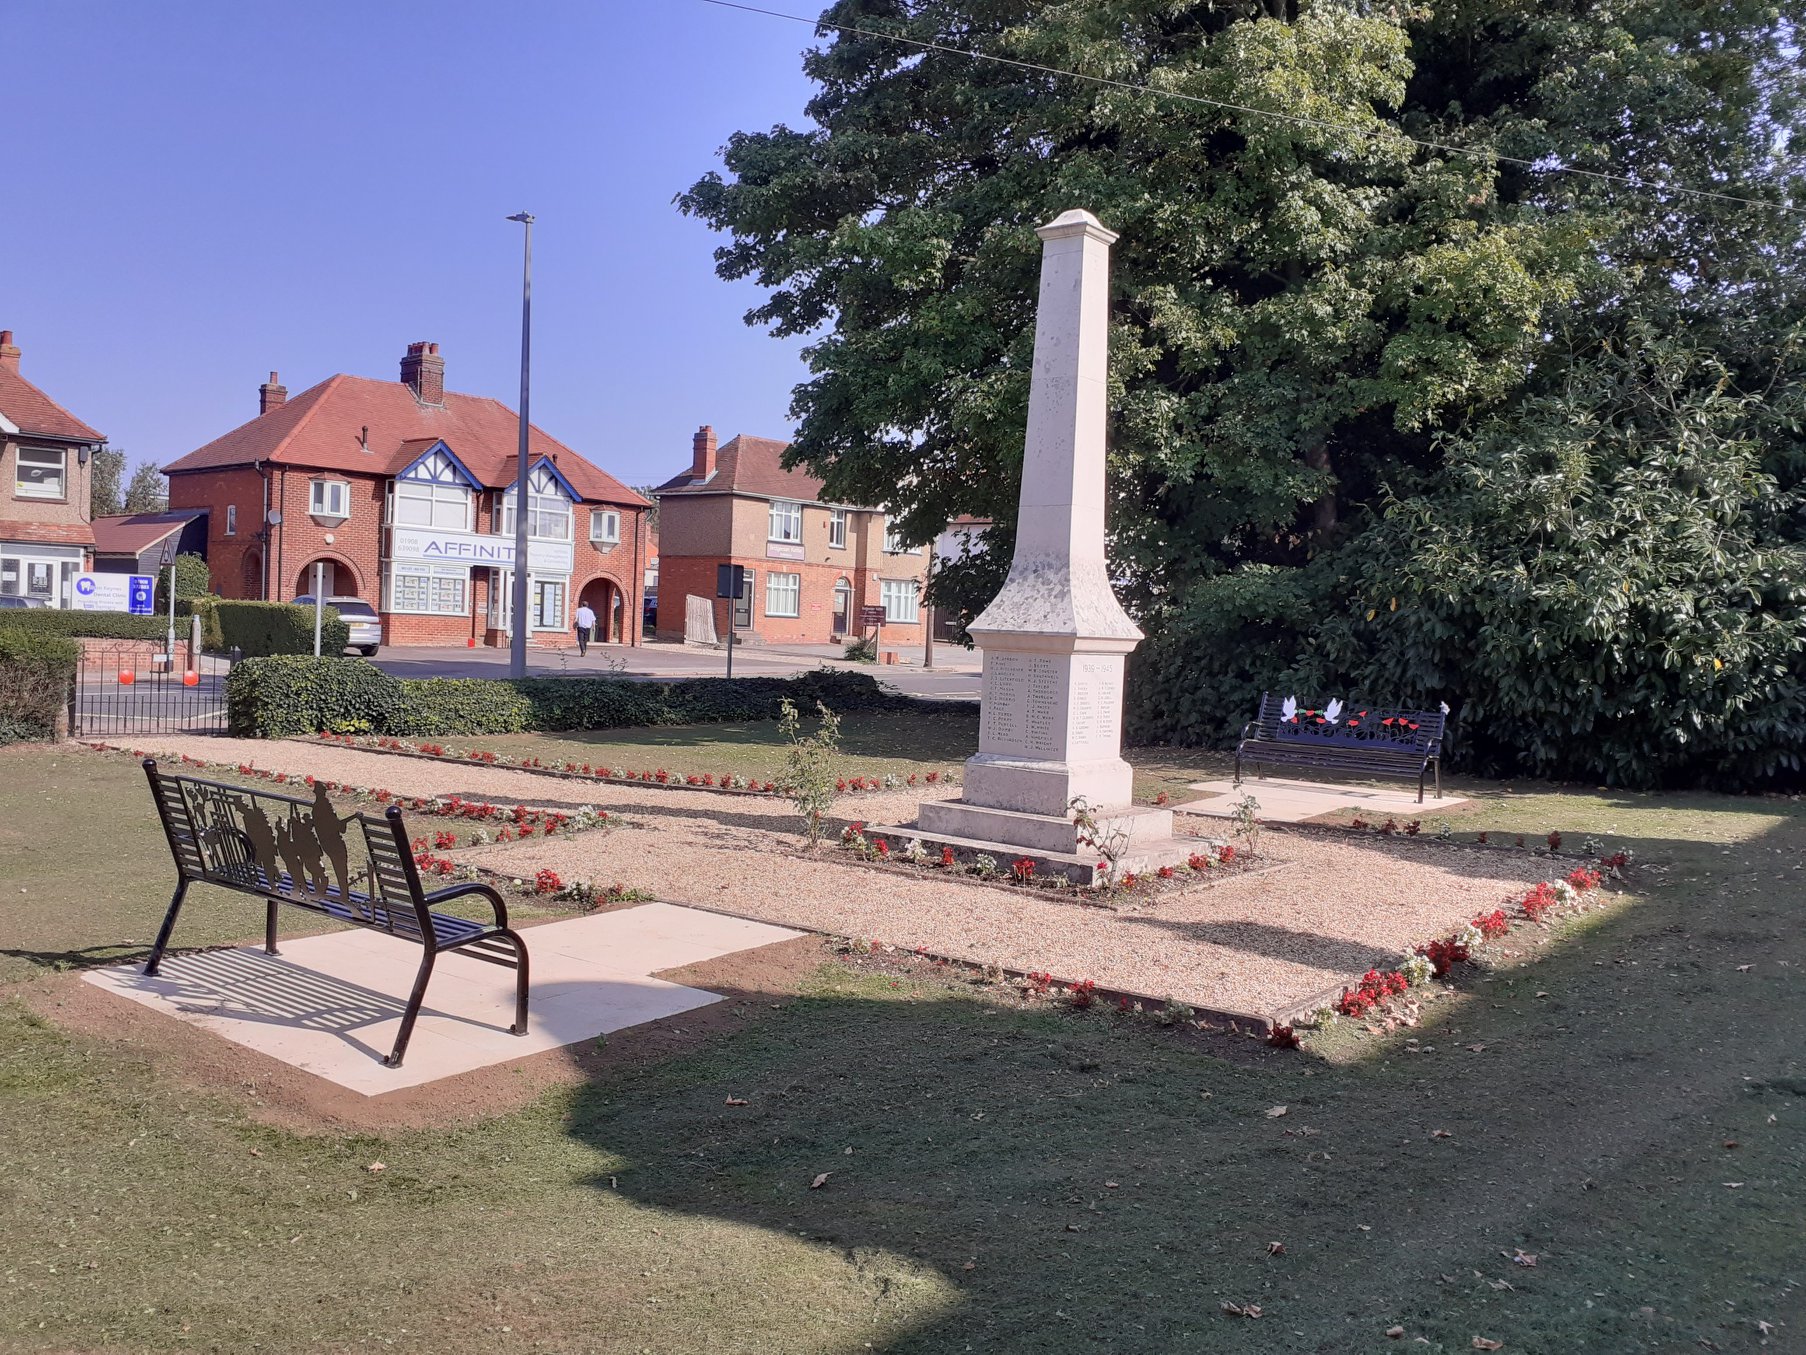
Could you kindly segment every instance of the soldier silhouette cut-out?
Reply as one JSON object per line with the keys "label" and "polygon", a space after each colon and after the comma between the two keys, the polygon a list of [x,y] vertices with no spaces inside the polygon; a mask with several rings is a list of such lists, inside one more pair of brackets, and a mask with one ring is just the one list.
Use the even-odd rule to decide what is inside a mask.
{"label": "soldier silhouette cut-out", "polygon": [[[341,902],[359,912],[350,895],[350,844],[344,828],[350,817],[339,818],[323,786],[316,781],[311,816],[312,835],[337,881]],[[325,886],[323,880],[319,892],[324,896]]]}
{"label": "soldier silhouette cut-out", "polygon": [[263,872],[267,880],[273,884],[280,874],[277,840],[274,828],[260,804],[253,797],[241,806],[241,818],[245,836],[249,844],[253,861]]}

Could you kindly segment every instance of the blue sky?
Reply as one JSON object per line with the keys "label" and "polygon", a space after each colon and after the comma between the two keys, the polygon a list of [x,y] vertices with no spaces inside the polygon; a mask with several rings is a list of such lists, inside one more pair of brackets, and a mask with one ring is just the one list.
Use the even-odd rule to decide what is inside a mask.
{"label": "blue sky", "polygon": [[408,341],[438,340],[452,389],[517,401],[521,228],[503,219],[521,209],[535,213],[533,420],[632,484],[661,480],[687,463],[694,428],[787,436],[790,389],[805,375],[798,342],[776,341],[740,319],[761,293],[713,275],[714,233],[677,213],[670,200],[709,168],[732,131],[799,123],[810,88],[799,71],[809,27],[716,8],[696,0],[370,3],[95,3],[7,0],[3,23],[6,60],[5,212],[0,212],[0,327],[16,330],[26,375],[138,460],[168,461],[255,415],[257,387],[274,368],[294,393],[337,371],[393,379]]}

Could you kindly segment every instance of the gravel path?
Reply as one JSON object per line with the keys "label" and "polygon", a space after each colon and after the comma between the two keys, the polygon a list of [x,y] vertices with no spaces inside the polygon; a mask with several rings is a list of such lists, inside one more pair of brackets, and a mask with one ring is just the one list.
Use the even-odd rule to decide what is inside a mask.
{"label": "gravel path", "polygon": [[[451,795],[554,808],[592,802],[623,820],[608,832],[463,850],[457,858],[525,878],[548,867],[565,879],[643,888],[664,901],[695,904],[821,932],[865,938],[1018,970],[1037,970],[1222,1011],[1264,1014],[1287,1011],[1436,935],[1446,934],[1552,872],[1540,859],[1422,843],[1340,842],[1270,833],[1261,841],[1264,858],[1288,863],[1280,870],[1165,895],[1134,909],[1114,912],[1045,896],[870,869],[825,846],[815,861],[798,859],[795,814],[775,798],[580,784],[500,768],[447,765],[329,746],[286,742],[143,736],[133,746],[383,787],[408,795]],[[875,821],[909,821],[922,792],[847,797],[842,811]]]}

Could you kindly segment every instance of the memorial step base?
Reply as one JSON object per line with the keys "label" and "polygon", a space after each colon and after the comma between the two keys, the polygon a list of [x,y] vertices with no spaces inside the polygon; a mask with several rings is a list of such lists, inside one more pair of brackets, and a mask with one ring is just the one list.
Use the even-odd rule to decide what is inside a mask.
{"label": "memorial step base", "polygon": [[1126,848],[1173,838],[1173,813],[1172,809],[1131,806],[1096,813],[1095,826],[1084,834],[1093,840],[1082,841],[1080,827],[1067,815],[1031,813],[973,802],[969,786],[965,797],[944,801],[922,801],[918,808],[918,822],[925,831],[1010,844],[1030,849],[1069,854],[1097,854],[1101,846]]}

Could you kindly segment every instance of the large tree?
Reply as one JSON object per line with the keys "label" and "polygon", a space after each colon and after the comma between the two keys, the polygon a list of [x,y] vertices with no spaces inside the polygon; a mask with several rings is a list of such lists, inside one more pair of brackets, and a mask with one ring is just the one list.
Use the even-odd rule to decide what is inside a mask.
{"label": "large tree", "polygon": [[125,454],[122,450],[109,447],[99,447],[92,453],[90,471],[90,517],[116,515],[123,511],[122,482]]}
{"label": "large tree", "polygon": [[146,463],[139,466],[132,476],[126,490],[123,509],[129,513],[151,513],[163,511],[167,506],[167,490],[165,478],[154,464]]}
{"label": "large tree", "polygon": [[[1508,746],[1515,726],[1492,728],[1486,666],[1454,657],[1409,662],[1411,625],[1364,621],[1371,594],[1391,603],[1417,562],[1387,511],[1428,514],[1419,546],[1471,517],[1486,495],[1448,465],[1457,445],[1506,446],[1562,417],[1602,353],[1621,352],[1651,315],[1693,332],[1703,359],[1669,358],[1696,376],[1716,362],[1741,421],[1717,442],[1783,473],[1786,420],[1755,437],[1754,382],[1796,384],[1774,357],[1781,328],[1799,309],[1787,252],[1799,244],[1798,216],[1557,171],[1590,170],[1798,204],[1797,162],[1790,142],[1800,75],[1788,59],[1793,4],[1635,0],[1611,7],[1530,0],[1465,0],[1429,7],[1196,0],[841,0],[804,65],[819,86],[808,127],[738,135],[680,204],[733,236],[717,257],[723,277],[757,279],[770,294],[748,320],[812,338],[791,457],[823,477],[836,498],[892,504],[919,542],[960,511],[998,519],[994,548],[976,569],[947,571],[942,588],[982,600],[1008,555],[1026,405],[1039,222],[1081,204],[1119,231],[1112,341],[1112,550],[1132,608],[1155,637],[1135,663],[1137,727],[1160,738],[1215,738],[1242,718],[1263,682],[1389,683],[1386,695],[1471,707],[1471,747]],[[848,31],[860,28],[1162,91],[1154,95]],[[1557,731],[1601,736],[1550,693],[1538,709]],[[1657,440],[1684,420],[1683,403],[1640,407]],[[1644,781],[1675,768],[1612,755],[1608,774]],[[1763,513],[1748,519],[1752,551],[1765,551],[1787,523]],[[1532,756],[1539,770],[1594,770],[1599,758]],[[1800,647],[1797,624],[1763,649],[1763,665]],[[1473,544],[1509,553],[1523,543],[1474,525]],[[1338,642],[1347,615],[1363,617],[1360,647]]]}

